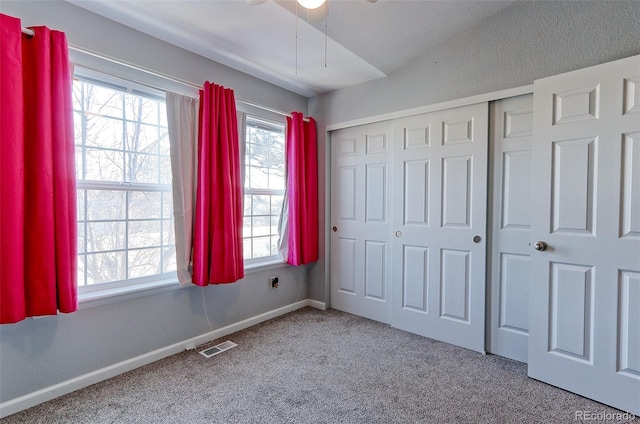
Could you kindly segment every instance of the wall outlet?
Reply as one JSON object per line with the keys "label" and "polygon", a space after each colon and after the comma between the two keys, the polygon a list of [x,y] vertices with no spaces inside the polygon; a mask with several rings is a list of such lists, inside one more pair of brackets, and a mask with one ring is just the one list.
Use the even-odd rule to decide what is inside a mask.
{"label": "wall outlet", "polygon": [[278,277],[270,277],[269,280],[269,285],[270,289],[274,289],[278,287]]}

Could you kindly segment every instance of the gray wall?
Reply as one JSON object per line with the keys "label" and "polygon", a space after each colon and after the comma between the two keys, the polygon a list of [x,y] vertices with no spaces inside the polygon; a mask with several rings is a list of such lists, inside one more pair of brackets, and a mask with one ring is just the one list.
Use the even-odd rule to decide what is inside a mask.
{"label": "gray wall", "polygon": [[[309,99],[309,114],[317,118],[319,131],[321,252],[324,252],[326,140],[323,130],[326,125],[532,83],[535,79],[640,53],[640,7],[637,2],[520,2],[486,22],[435,48],[409,66],[385,78]],[[8,400],[282,306],[307,297],[323,301],[328,299],[323,256],[318,263],[301,269],[286,268],[252,274],[234,285],[200,288],[192,287],[83,310],[69,315],[26,320],[16,324],[0,326],[0,402]],[[174,77],[195,82],[210,80],[234,89],[237,97],[285,111],[308,109],[306,99],[99,17],[69,4],[59,2],[1,1],[0,12],[21,18],[24,25],[46,25],[66,32],[70,43]],[[267,278],[274,273],[280,276],[280,289],[268,291]],[[307,292],[308,278],[312,282]],[[211,321],[209,326],[205,309]]]}
{"label": "gray wall", "polygon": [[[353,120],[530,84],[536,79],[619,59],[640,53],[640,2],[600,1],[568,1],[562,2],[538,1],[516,3],[481,24],[438,46],[406,67],[386,77],[312,98],[309,103],[309,113],[317,119],[319,129]],[[325,254],[310,270],[310,298],[329,302]],[[324,132],[319,132],[320,205],[324,205],[328,195],[326,185],[327,141]],[[327,216],[322,208],[320,223],[321,253],[325,251],[324,241]]]}
{"label": "gray wall", "polygon": [[[81,310],[73,314],[25,320],[19,323],[0,326],[0,403],[137,356],[150,352],[307,298],[305,268],[286,267],[250,274],[238,283],[200,288],[195,286]],[[65,32],[71,44],[187,81],[198,82],[209,80],[234,89],[237,97],[284,111],[298,110],[307,113],[307,99],[160,41],[66,3],[58,1],[38,2],[30,1],[4,2],[0,3],[1,13],[21,18],[23,26],[42,25]],[[278,290],[268,290],[268,278],[278,274],[280,281]]]}

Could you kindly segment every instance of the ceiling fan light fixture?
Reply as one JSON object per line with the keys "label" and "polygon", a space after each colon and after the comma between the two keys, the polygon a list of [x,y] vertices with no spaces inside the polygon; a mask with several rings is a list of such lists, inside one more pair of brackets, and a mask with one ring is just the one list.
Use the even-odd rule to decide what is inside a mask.
{"label": "ceiling fan light fixture", "polygon": [[323,5],[326,1],[327,0],[297,0],[298,3],[303,7],[307,9],[315,9]]}

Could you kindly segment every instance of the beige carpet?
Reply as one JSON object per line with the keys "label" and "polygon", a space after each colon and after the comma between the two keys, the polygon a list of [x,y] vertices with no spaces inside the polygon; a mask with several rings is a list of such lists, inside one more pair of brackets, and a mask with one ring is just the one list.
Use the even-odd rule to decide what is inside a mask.
{"label": "beige carpet", "polygon": [[3,423],[372,423],[576,423],[576,410],[615,414],[620,411],[528,378],[525,364],[492,355],[487,356],[394,329],[382,324],[334,310],[324,311],[306,308],[222,338],[236,342],[239,346],[207,360],[194,351],[182,353],[5,418]]}

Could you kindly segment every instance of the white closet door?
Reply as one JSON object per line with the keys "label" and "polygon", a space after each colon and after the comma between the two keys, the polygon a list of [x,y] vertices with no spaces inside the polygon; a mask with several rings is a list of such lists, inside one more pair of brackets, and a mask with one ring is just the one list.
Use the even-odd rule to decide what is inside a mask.
{"label": "white closet door", "polygon": [[529,317],[528,312],[531,275],[530,256],[531,189],[531,150],[533,126],[533,95],[527,95],[497,101],[490,105],[490,149],[492,160],[490,164],[490,201],[491,209],[489,250],[490,254],[488,278],[489,290],[487,338],[487,350],[492,353],[527,363]]}
{"label": "white closet door", "polygon": [[393,292],[392,325],[398,328],[484,353],[485,315],[485,257],[488,114],[487,103],[473,105],[394,120],[394,170],[393,181],[394,203]]}
{"label": "white closet door", "polygon": [[331,304],[333,308],[389,324],[390,314],[391,250],[390,243],[391,225],[389,208],[390,182],[390,134],[391,122],[385,122],[338,130],[331,133],[332,167],[331,198],[332,222],[331,245]]}
{"label": "white closet door", "polygon": [[533,277],[530,303],[529,376],[635,414],[640,412],[640,55],[630,58],[536,81],[534,87],[533,199],[532,236],[538,242],[531,250]]}

